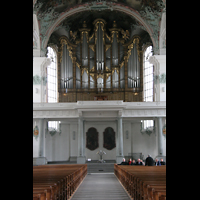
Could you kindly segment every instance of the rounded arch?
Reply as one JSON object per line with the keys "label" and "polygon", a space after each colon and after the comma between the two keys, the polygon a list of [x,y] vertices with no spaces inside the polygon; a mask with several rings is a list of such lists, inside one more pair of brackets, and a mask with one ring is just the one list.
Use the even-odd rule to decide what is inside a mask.
{"label": "rounded arch", "polygon": [[[40,36],[39,27],[37,16],[36,14],[33,14],[33,49],[37,50],[38,52],[40,49],[40,39],[39,34]],[[34,54],[36,53],[34,52],[33,52]],[[39,55],[34,55],[37,56]]]}
{"label": "rounded arch", "polygon": [[160,34],[159,39],[160,37],[159,43],[160,55],[165,55],[166,53],[166,13],[165,10],[162,14],[160,25]]}
{"label": "rounded arch", "polygon": [[[46,32],[44,39],[44,40],[42,43],[42,47],[44,50],[47,46],[48,41],[55,28],[64,20],[68,17],[69,17],[75,14],[86,11],[90,11],[90,7],[87,3],[85,4],[77,5],[62,13],[60,15],[55,21],[49,28]],[[138,12],[134,10],[134,9],[119,3],[110,3],[109,9],[119,11],[131,16],[135,18],[138,22],[144,26],[146,30],[149,34],[151,38],[154,47],[155,45],[156,47],[156,42],[153,36],[153,32],[152,28],[148,25]]]}

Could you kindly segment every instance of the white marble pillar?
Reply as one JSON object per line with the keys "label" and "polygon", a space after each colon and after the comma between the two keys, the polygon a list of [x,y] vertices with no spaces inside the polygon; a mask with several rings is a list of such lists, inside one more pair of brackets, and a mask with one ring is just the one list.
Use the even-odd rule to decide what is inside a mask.
{"label": "white marble pillar", "polygon": [[84,157],[83,144],[83,120],[80,116],[78,119],[78,153],[77,160],[77,164],[84,164],[86,160],[85,155]]}
{"label": "white marble pillar", "polygon": [[39,149],[38,153],[39,151],[38,157],[34,158],[35,160],[35,164],[38,165],[43,165],[47,163],[47,160],[45,156],[45,135],[44,128],[45,130],[44,124],[45,126],[44,119],[39,119],[39,128],[38,126],[39,130]]}
{"label": "white marble pillar", "polygon": [[117,163],[121,163],[124,155],[123,154],[123,136],[122,121],[122,117],[119,117],[117,122],[118,126],[118,140],[117,144],[119,145],[117,152],[116,161]]}

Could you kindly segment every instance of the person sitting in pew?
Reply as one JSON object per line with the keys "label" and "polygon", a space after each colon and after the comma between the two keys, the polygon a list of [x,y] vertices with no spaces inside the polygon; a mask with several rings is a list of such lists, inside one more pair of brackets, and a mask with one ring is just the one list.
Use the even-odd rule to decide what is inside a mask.
{"label": "person sitting in pew", "polygon": [[117,165],[128,165],[128,162],[125,161],[125,158],[123,158],[122,162],[119,164]]}
{"label": "person sitting in pew", "polygon": [[143,165],[143,163],[140,159],[139,157],[136,163],[136,165]]}
{"label": "person sitting in pew", "polygon": [[155,159],[155,166],[161,166],[161,164],[159,160],[157,159]]}
{"label": "person sitting in pew", "polygon": [[162,165],[166,165],[166,163],[162,160],[164,159],[160,159],[161,166]]}
{"label": "person sitting in pew", "polygon": [[145,164],[143,161],[143,160],[140,159],[140,161],[141,161],[144,166]]}
{"label": "person sitting in pew", "polygon": [[129,157],[128,164],[129,165],[131,165],[132,161],[131,157],[130,159]]}
{"label": "person sitting in pew", "polygon": [[147,157],[145,162],[145,166],[154,166],[154,161],[152,157],[150,156],[152,155],[148,155],[148,157]]}
{"label": "person sitting in pew", "polygon": [[131,165],[136,165],[136,163],[134,159],[133,158]]}

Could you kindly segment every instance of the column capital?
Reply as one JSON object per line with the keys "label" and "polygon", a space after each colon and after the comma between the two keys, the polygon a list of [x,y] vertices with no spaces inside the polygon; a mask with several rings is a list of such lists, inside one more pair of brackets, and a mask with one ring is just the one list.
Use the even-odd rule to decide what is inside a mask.
{"label": "column capital", "polygon": [[153,75],[159,75],[163,73],[166,73],[166,55],[155,55],[153,57],[152,55],[149,59],[149,62],[154,65],[155,69],[155,73],[157,73]]}

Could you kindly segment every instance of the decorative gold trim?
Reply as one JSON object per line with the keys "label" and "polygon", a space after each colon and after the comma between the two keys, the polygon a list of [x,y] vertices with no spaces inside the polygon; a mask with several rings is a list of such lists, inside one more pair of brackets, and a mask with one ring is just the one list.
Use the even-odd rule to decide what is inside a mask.
{"label": "decorative gold trim", "polygon": [[106,46],[105,53],[111,46],[111,44],[106,44]]}
{"label": "decorative gold trim", "polygon": [[115,69],[117,73],[119,76],[119,68],[116,67],[112,69],[112,76],[113,74],[115,71]]}
{"label": "decorative gold trim", "polygon": [[124,65],[124,60],[123,62],[119,64],[120,68],[121,69]]}
{"label": "decorative gold trim", "polygon": [[112,38],[109,36],[108,35],[107,33],[105,34],[109,41],[111,42]]}
{"label": "decorative gold trim", "polygon": [[94,31],[93,33],[89,38],[89,43],[93,37],[94,37],[95,33]]}
{"label": "decorative gold trim", "polygon": [[90,71],[90,73],[94,73],[95,69],[94,65]]}
{"label": "decorative gold trim", "polygon": [[88,69],[86,68],[82,68],[81,70],[81,74],[82,76],[85,70],[88,76]]}
{"label": "decorative gold trim", "polygon": [[113,43],[114,35],[116,32],[117,42],[118,44],[119,42],[119,34],[118,30],[114,30],[112,31],[111,32],[111,43]]}
{"label": "decorative gold trim", "polygon": [[94,51],[95,51],[94,47],[96,46],[92,44],[89,44],[89,48],[91,48],[93,52]]}
{"label": "decorative gold trim", "polygon": [[80,69],[81,69],[81,65],[77,62],[76,61],[76,66]]}
{"label": "decorative gold trim", "polygon": [[98,21],[94,20],[96,21],[95,26],[94,33],[95,31],[95,45],[97,40],[97,36],[98,24],[100,23],[102,31],[103,31],[103,44],[105,44],[105,38],[104,40],[105,36],[104,38],[105,34],[105,28],[104,27],[105,23],[102,21],[106,21],[104,20],[99,19],[101,20]]}
{"label": "decorative gold trim", "polygon": [[89,43],[88,31],[82,31],[81,34],[81,43],[83,43],[83,35],[85,32],[86,35],[87,43]]}
{"label": "decorative gold trim", "polygon": [[97,76],[97,80],[98,78],[102,78],[103,79],[104,78],[104,74],[98,74]]}
{"label": "decorative gold trim", "polygon": [[65,36],[61,36],[59,39],[61,45],[59,54],[60,58],[59,63],[60,61],[60,65],[62,61],[63,49],[64,43],[67,47],[68,52],[69,50],[69,55],[73,63],[73,58],[74,60],[73,55],[73,51],[72,51],[74,47],[77,47],[77,45],[71,43],[67,37]]}
{"label": "decorative gold trim", "polygon": [[140,63],[140,57],[139,44],[139,38],[135,38],[132,42],[128,47],[127,58],[127,63],[131,54],[131,52],[134,46],[135,43],[137,47],[138,59]]}

